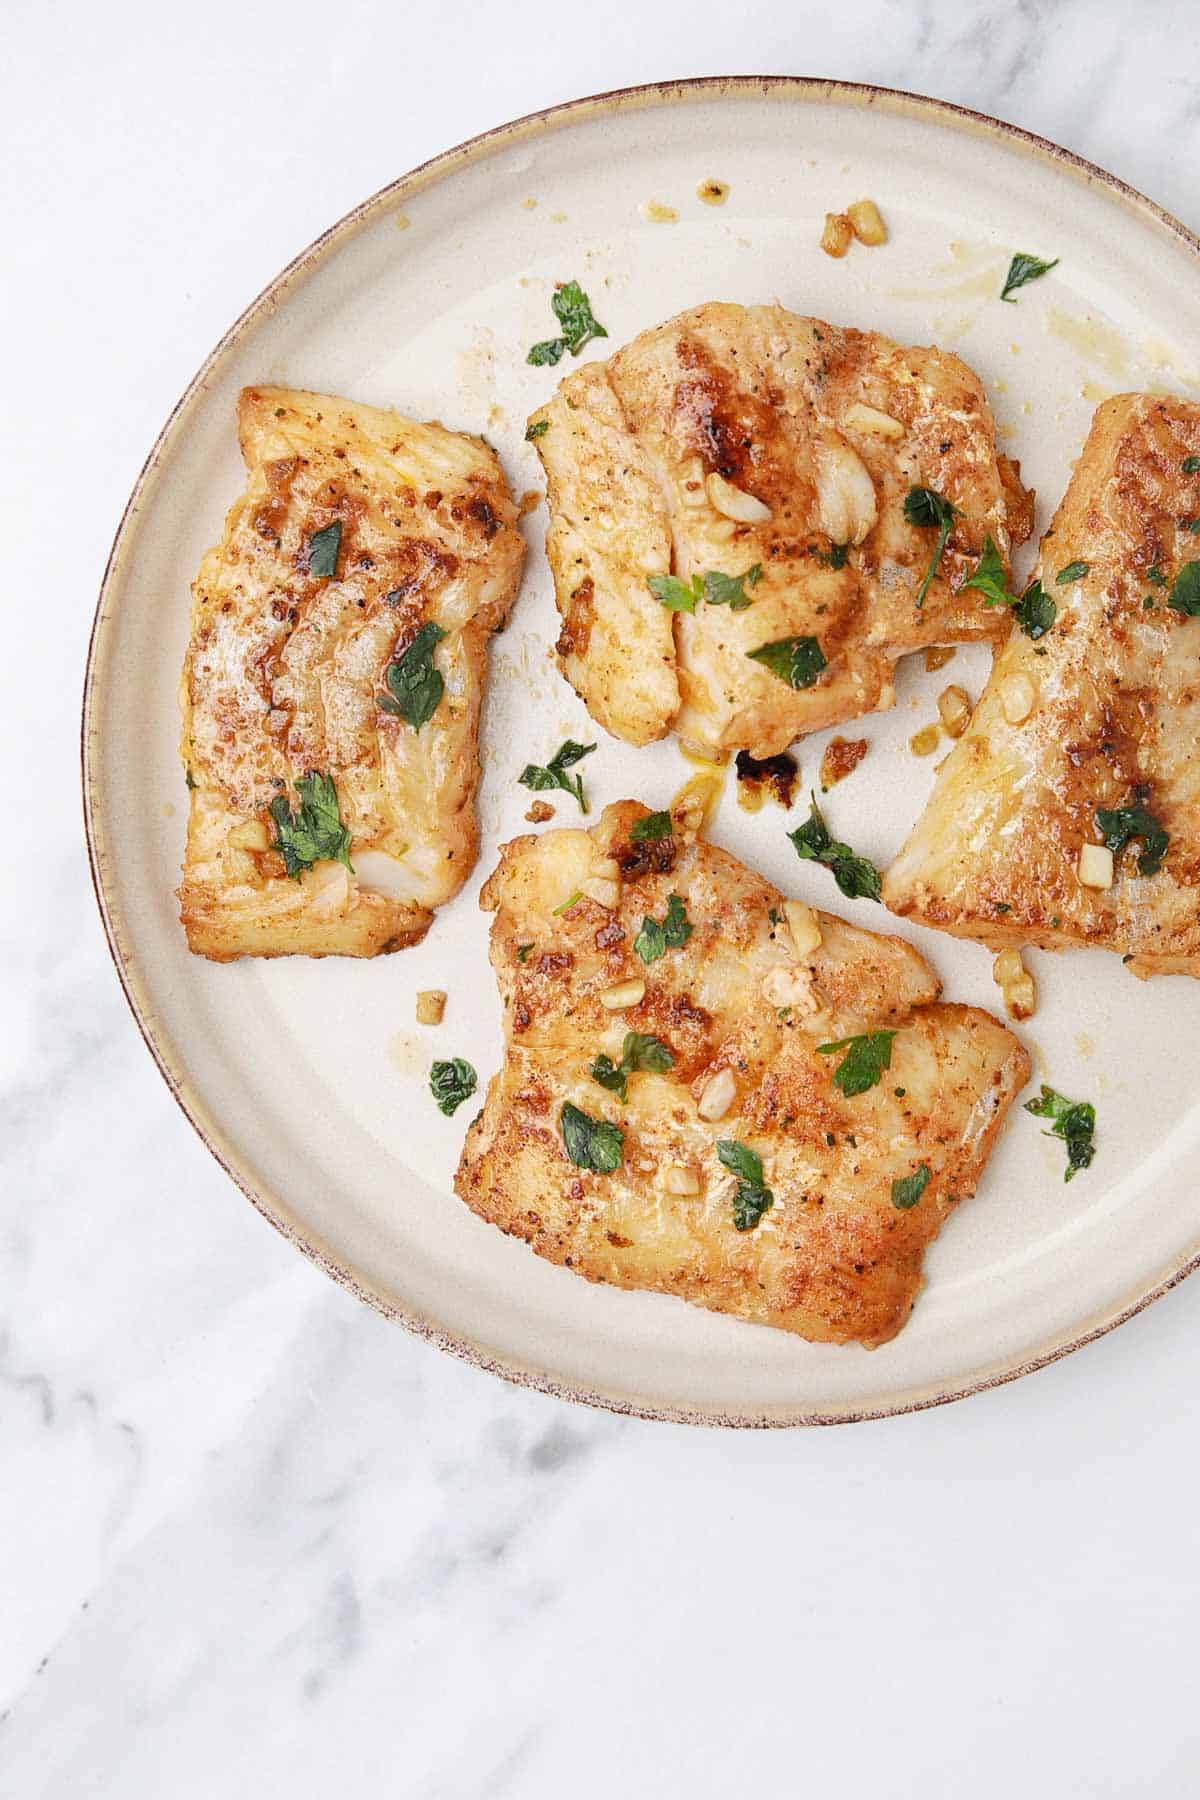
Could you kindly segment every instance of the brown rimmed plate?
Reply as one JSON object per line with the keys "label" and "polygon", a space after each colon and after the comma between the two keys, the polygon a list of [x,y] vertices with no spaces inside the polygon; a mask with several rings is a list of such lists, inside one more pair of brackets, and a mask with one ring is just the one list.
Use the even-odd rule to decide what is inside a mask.
{"label": "brown rimmed plate", "polygon": [[[408,1327],[506,1377],[620,1411],[713,1424],[774,1425],[861,1419],[948,1401],[1040,1366],[1121,1321],[1191,1270],[1200,1254],[1200,1188],[1191,1174],[1200,1117],[1188,1075],[1200,1044],[1195,988],[1180,978],[1139,985],[1104,955],[1033,956],[1042,1003],[1027,1035],[1040,1076],[1098,1105],[1100,1152],[1089,1175],[1063,1186],[1061,1148],[1016,1114],[975,1201],[951,1222],[927,1262],[928,1286],[906,1331],[878,1353],[817,1347],[660,1298],[591,1287],[485,1227],[456,1201],[449,1186],[465,1123],[437,1113],[425,1081],[433,1057],[466,1053],[486,1079],[499,1060],[499,1024],[476,888],[529,802],[515,775],[568,734],[602,743],[587,772],[597,801],[633,794],[661,806],[687,773],[673,743],[637,753],[597,733],[547,660],[555,628],[539,513],[528,519],[533,554],[512,627],[494,646],[481,805],[485,844],[476,878],[418,949],[375,962],[205,963],[186,952],[174,901],[186,814],[175,695],[188,627],[188,585],[241,480],[233,423],[237,389],[266,380],[336,392],[487,434],[519,490],[539,483],[522,424],[556,377],[523,361],[528,344],[550,333],[552,283],[578,277],[615,342],[702,299],[766,300],[960,352],[987,382],[1004,446],[1043,495],[1043,526],[1100,397],[1131,386],[1200,393],[1198,240],[1115,178],[1016,128],[928,99],[848,84],[785,78],[732,78],[665,84],[582,100],[494,130],[406,175],[343,219],[282,273],[217,346],[162,429],[120,524],[97,609],[83,707],[85,815],[96,888],[113,957],[141,1030],[172,1092],[219,1161],[266,1218],[338,1280]],[[866,722],[871,758],[829,801],[838,832],[883,865],[924,799],[931,773],[906,747],[947,679],[913,662],[902,671],[895,712]],[[798,897],[834,904],[824,873],[795,861],[777,810],[746,815],[727,794],[713,834]],[[833,261],[817,249],[823,214],[865,194],[877,200],[892,230],[888,246]],[[911,927],[954,998],[996,1005],[987,952]],[[1055,272],[1001,306],[999,284],[1014,249],[1061,259]],[[450,991],[444,1025],[426,1031],[413,1024],[414,992],[427,986]],[[985,653],[959,651],[953,678],[977,692]],[[865,903],[844,906],[870,926],[906,930]],[[725,205],[706,205],[696,188],[711,177],[729,185]],[[821,737],[802,747],[806,777],[815,777]]]}

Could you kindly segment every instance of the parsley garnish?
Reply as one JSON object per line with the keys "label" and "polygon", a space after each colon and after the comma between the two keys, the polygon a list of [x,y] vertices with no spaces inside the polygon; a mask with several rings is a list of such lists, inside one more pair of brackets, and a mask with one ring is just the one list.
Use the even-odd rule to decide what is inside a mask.
{"label": "parsley garnish", "polygon": [[531,423],[527,428],[525,434],[525,441],[532,442],[546,433],[549,428],[549,420],[543,419]]}
{"label": "parsley garnish", "polygon": [[1056,577],[1056,586],[1074,582],[1086,576],[1090,570],[1090,564],[1082,560],[1077,560],[1069,563],[1059,571]]}
{"label": "parsley garnish", "polygon": [[674,1066],[674,1057],[669,1047],[654,1035],[630,1031],[625,1035],[620,1063],[615,1065],[606,1053],[598,1055],[591,1066],[590,1074],[601,1086],[617,1094],[623,1103],[627,1097],[627,1082],[630,1074],[641,1071],[664,1073]]}
{"label": "parsley garnish", "polygon": [[743,610],[753,603],[745,589],[755,587],[763,575],[761,564],[756,563],[739,576],[730,576],[718,571],[707,571],[703,577],[705,601],[712,605],[728,604],[732,612]]}
{"label": "parsley garnish", "polygon": [[670,812],[665,810],[647,814],[634,821],[630,826],[629,835],[631,841],[658,841],[673,834],[673,826]]}
{"label": "parsley garnish", "polygon": [[900,1210],[909,1210],[918,1203],[931,1177],[931,1170],[923,1161],[910,1176],[893,1180],[891,1187],[891,1198],[893,1206]]}
{"label": "parsley garnish", "polygon": [[566,349],[577,357],[589,341],[608,336],[607,330],[594,318],[589,300],[577,281],[572,280],[557,287],[551,299],[552,308],[562,330],[562,336],[535,344],[528,353],[526,362],[536,365],[557,365]]}
{"label": "parsley garnish", "polygon": [[888,1030],[854,1036],[817,1046],[817,1054],[827,1055],[844,1049],[847,1053],[833,1075],[834,1084],[849,1098],[864,1093],[879,1083],[883,1073],[891,1064],[892,1042],[896,1033]]}
{"label": "parsley garnish", "polygon": [[353,836],[342,822],[335,783],[328,774],[312,771],[296,780],[295,785],[300,804],[294,814],[285,795],[278,795],[271,801],[269,810],[276,827],[276,850],[283,856],[287,874],[294,878],[320,860],[337,860],[353,872],[348,853]]}
{"label": "parsley garnish", "polygon": [[612,1172],[621,1165],[623,1158],[623,1132],[615,1124],[594,1118],[571,1103],[564,1103],[560,1115],[560,1130],[568,1156],[577,1167],[605,1174]]}
{"label": "parsley garnish", "polygon": [[1046,1084],[1042,1084],[1040,1098],[1025,1103],[1025,1110],[1031,1114],[1053,1120],[1051,1130],[1045,1134],[1059,1137],[1067,1144],[1068,1164],[1063,1180],[1069,1182],[1076,1173],[1090,1166],[1094,1156],[1095,1110],[1093,1104],[1070,1102]]}
{"label": "parsley garnish", "polygon": [[760,663],[772,673],[795,689],[799,690],[811,687],[828,664],[816,637],[810,636],[794,636],[766,643],[747,653],[748,658]]}
{"label": "parsley garnish", "polygon": [[577,774],[573,779],[567,775],[566,770],[597,749],[597,744],[583,745],[567,739],[546,766],[528,764],[519,777],[519,783],[533,790],[542,791],[558,788],[575,796],[582,812],[586,814],[589,810],[583,789],[582,776]]}
{"label": "parsley garnish", "polygon": [[716,1148],[720,1162],[739,1179],[733,1202],[733,1219],[736,1230],[743,1232],[755,1228],[774,1201],[774,1194],[765,1184],[761,1157],[748,1146],[737,1140],[718,1140]]}
{"label": "parsley garnish", "polygon": [[1191,455],[1184,459],[1181,466],[1184,473],[1191,474],[1200,473],[1200,456]]}
{"label": "parsley garnish", "polygon": [[[1052,627],[1057,616],[1057,604],[1043,589],[1039,580],[1033,580],[1019,598],[1008,587],[1003,562],[992,538],[989,534],[985,539],[983,552],[972,575],[963,584],[963,590],[974,589],[982,593],[985,605],[1004,604],[1010,606],[1019,625],[1031,639],[1036,641]],[[1071,570],[1086,571],[1087,565],[1073,564],[1059,576],[1060,582]]]}
{"label": "parsley garnish", "polygon": [[1167,587],[1167,579],[1158,565],[1153,565],[1147,570],[1146,579],[1156,587],[1163,588]]}
{"label": "parsley garnish", "polygon": [[440,1110],[447,1116],[452,1116],[456,1109],[475,1092],[477,1085],[476,1071],[469,1062],[461,1058],[433,1062],[430,1074],[430,1090]]}
{"label": "parsley garnish", "polygon": [[338,520],[318,531],[309,538],[306,551],[305,565],[308,575],[320,578],[328,578],[335,575],[343,528],[342,522]]}
{"label": "parsley garnish", "polygon": [[664,920],[660,923],[651,916],[645,916],[641,927],[633,943],[633,949],[645,964],[649,964],[661,958],[668,948],[680,948],[688,941],[694,928],[688,920],[683,900],[676,892],[669,897]]}
{"label": "parsley garnish", "polygon": [[1013,291],[1043,276],[1058,265],[1059,260],[1047,261],[1026,253],[1016,253],[1012,257],[1000,298],[1013,304],[1010,298]]}
{"label": "parsley garnish", "polygon": [[922,528],[938,527],[939,535],[933,555],[917,595],[915,603],[918,608],[922,607],[929,588],[938,570],[944,550],[953,529],[955,519],[960,516],[959,509],[936,490],[925,487],[914,487],[909,490],[904,503],[904,517],[909,524]]}
{"label": "parsley garnish", "polygon": [[752,598],[745,590],[756,586],[762,575],[762,565],[756,563],[739,576],[730,576],[718,571],[693,574],[689,583],[673,575],[655,575],[647,578],[648,589],[668,610],[695,613],[697,603],[703,600],[712,605],[728,604],[732,612],[743,610],[752,605]]}
{"label": "parsley garnish", "polygon": [[523,965],[526,961],[530,952],[534,946],[531,942],[518,944],[517,949],[517,955],[519,963]]}
{"label": "parsley garnish", "polygon": [[847,844],[833,840],[815,800],[812,794],[809,821],[788,835],[801,859],[819,862],[832,872],[839,890],[849,898],[866,897],[878,901],[881,895],[881,879],[878,871],[869,860],[856,854]]}
{"label": "parsley garnish", "polygon": [[389,665],[384,676],[390,693],[378,695],[379,705],[389,713],[401,717],[417,730],[431,718],[442,698],[445,685],[443,677],[432,661],[433,651],[447,633],[433,621],[426,621],[419,629],[400,657]]}
{"label": "parsley garnish", "polygon": [[985,605],[1003,604],[1010,605],[1015,603],[1008,586],[1008,579],[1002,558],[990,534],[985,537],[983,552],[972,575],[963,583],[963,590],[974,589],[983,593]]}
{"label": "parsley garnish", "polygon": [[1096,811],[1095,820],[1106,847],[1116,855],[1133,839],[1140,839],[1143,847],[1138,859],[1138,872],[1147,877],[1159,872],[1169,844],[1169,836],[1157,818],[1139,804],[1123,808]]}
{"label": "parsley garnish", "polygon": [[1192,561],[1184,564],[1174,581],[1168,603],[1169,607],[1184,615],[1193,617],[1200,616],[1200,562]]}
{"label": "parsley garnish", "polygon": [[1057,607],[1055,602],[1043,589],[1039,579],[1033,579],[1018,601],[1014,601],[1014,615],[1021,628],[1030,639],[1036,641],[1046,634],[1052,627],[1057,616]]}
{"label": "parsley garnish", "polygon": [[533,345],[527,355],[527,363],[537,366],[555,365],[559,362],[567,347],[565,339],[558,338],[542,341]]}

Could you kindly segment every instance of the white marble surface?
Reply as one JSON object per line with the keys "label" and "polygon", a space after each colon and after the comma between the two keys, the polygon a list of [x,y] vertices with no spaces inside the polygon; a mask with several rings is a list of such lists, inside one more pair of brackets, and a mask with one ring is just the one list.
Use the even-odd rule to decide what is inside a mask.
{"label": "white marble surface", "polygon": [[0,675],[7,878],[0,885],[0,1794],[28,1799],[326,1796],[518,1797],[772,1793],[1172,1796],[1195,1792],[1200,1773],[1193,1674],[1200,1284],[1187,1284],[1116,1334],[1034,1378],[947,1410],[855,1429],[740,1437],[618,1420],[510,1389],[413,1341],[336,1290],[265,1228],[207,1155],[162,1087],[126,1011],[102,943],[81,845],[76,719],[86,635],[107,547],[125,495],[164,415],[221,329],[287,258],[360,197],[449,142],[553,100],[657,76],[735,71],[837,74],[935,93],[1018,121],[1099,160],[1196,225],[1198,15],[1188,3],[762,3],[408,8],[364,4],[60,5],[9,0],[0,179],[6,220],[3,532],[7,626]]}

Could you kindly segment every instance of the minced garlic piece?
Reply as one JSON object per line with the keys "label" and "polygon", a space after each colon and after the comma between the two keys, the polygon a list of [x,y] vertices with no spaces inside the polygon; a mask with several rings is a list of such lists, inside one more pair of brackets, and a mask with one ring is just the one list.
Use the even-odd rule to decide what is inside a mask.
{"label": "minced garlic piece", "polygon": [[852,203],[846,210],[846,216],[858,240],[866,246],[879,246],[887,241],[887,229],[876,204],[869,198]]}
{"label": "minced garlic piece", "polygon": [[847,215],[827,213],[819,245],[827,255],[837,259],[843,258],[849,249],[854,236],[853,227]]}
{"label": "minced garlic piece", "polygon": [[710,1078],[702,1092],[697,1109],[700,1117],[707,1122],[716,1122],[727,1115],[736,1097],[736,1080],[730,1068],[723,1068]]}
{"label": "minced garlic piece", "polygon": [[963,688],[952,684],[939,695],[937,706],[942,725],[949,737],[957,739],[965,731],[971,715],[971,700]]}
{"label": "minced garlic piece", "polygon": [[1098,890],[1106,889],[1112,886],[1114,877],[1114,860],[1112,851],[1105,846],[1088,843],[1082,846],[1078,864],[1078,877],[1081,885]]}
{"label": "minced garlic piece", "polygon": [[1036,987],[1032,974],[1024,967],[1019,949],[1007,948],[998,955],[993,966],[993,978],[1001,990],[1008,1016],[1016,1021],[1031,1018],[1036,1010]]}
{"label": "minced garlic piece", "polygon": [[681,1165],[672,1165],[665,1171],[664,1184],[667,1192],[679,1196],[695,1196],[701,1192],[701,1182],[695,1170]]}
{"label": "minced garlic piece", "polygon": [[644,997],[646,989],[645,981],[641,978],[635,977],[617,983],[605,990],[600,997],[601,1005],[608,1010],[617,1011],[639,1004]]}

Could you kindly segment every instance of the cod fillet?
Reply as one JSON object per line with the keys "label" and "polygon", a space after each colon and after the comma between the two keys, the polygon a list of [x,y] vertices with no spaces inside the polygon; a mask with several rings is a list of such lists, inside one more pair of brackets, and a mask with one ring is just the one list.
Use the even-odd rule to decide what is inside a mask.
{"label": "cod fillet", "polygon": [[246,388],[238,401],[238,427],[248,482],[194,583],[191,636],[182,681],[182,752],[191,792],[180,910],[191,950],[220,962],[246,954],[371,955],[419,942],[438,907],[460,889],[476,858],[477,730],[489,635],[505,623],[519,583],[524,551],[513,504],[495,455],[479,439],[342,399],[277,388]]}

